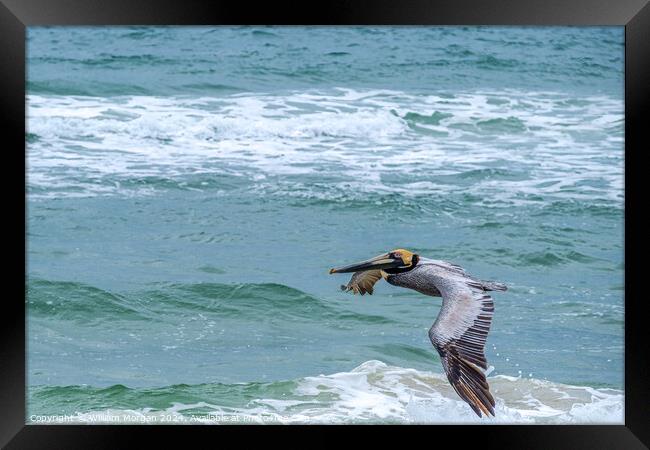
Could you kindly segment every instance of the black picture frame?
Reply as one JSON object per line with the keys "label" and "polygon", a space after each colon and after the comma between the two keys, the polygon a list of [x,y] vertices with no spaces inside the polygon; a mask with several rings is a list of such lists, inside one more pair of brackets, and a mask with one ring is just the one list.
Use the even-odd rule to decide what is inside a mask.
{"label": "black picture frame", "polygon": [[643,223],[642,211],[646,203],[641,193],[642,152],[650,148],[645,131],[650,94],[650,6],[646,0],[443,0],[324,0],[316,3],[286,0],[254,3],[243,0],[186,1],[154,0],[111,1],[91,0],[0,0],[0,91],[5,163],[2,180],[5,204],[9,210],[4,221],[7,233],[5,242],[18,243],[11,236],[24,236],[24,245],[17,244],[5,258],[5,280],[11,288],[2,304],[2,346],[0,352],[0,445],[7,448],[122,448],[134,446],[134,439],[158,440],[170,445],[187,445],[195,439],[209,439],[213,445],[222,445],[225,431],[237,431],[245,439],[259,433],[291,433],[291,443],[311,445],[315,437],[323,444],[339,443],[339,437],[329,435],[341,429],[368,432],[379,440],[394,432],[403,433],[416,446],[414,433],[438,446],[464,441],[462,446],[539,449],[625,449],[646,448],[650,443],[650,398],[645,303],[647,299],[640,293],[642,263],[627,262],[625,273],[625,425],[599,426],[582,425],[524,426],[439,426],[372,426],[286,426],[247,427],[243,426],[199,426],[183,427],[139,425],[126,426],[48,425],[26,425],[25,316],[24,290],[17,281],[26,277],[25,93],[25,60],[26,27],[41,25],[185,25],[259,24],[340,25],[393,24],[418,25],[625,25],[625,257],[631,261],[643,252],[635,237]]}

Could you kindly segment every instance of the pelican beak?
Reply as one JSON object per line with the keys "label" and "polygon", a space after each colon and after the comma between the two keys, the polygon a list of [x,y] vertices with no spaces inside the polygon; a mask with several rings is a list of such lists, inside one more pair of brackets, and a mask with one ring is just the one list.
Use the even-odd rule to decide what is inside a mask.
{"label": "pelican beak", "polygon": [[353,264],[337,268],[332,268],[329,272],[330,274],[337,273],[344,273],[393,268],[403,266],[405,262],[400,258],[396,258],[392,257],[387,253],[368,260]]}

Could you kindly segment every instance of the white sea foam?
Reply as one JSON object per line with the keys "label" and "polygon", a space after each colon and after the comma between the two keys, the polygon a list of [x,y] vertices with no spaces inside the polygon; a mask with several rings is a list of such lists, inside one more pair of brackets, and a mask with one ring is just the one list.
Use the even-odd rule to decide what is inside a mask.
{"label": "white sea foam", "polygon": [[246,407],[225,407],[209,402],[190,404],[175,403],[165,410],[156,410],[144,406],[135,410],[107,410],[76,413],[69,421],[83,423],[198,423],[211,424],[234,423],[395,423],[456,424],[460,423],[483,424],[622,424],[624,420],[624,393],[618,390],[565,385],[531,378],[518,378],[501,375],[487,378],[496,401],[495,417],[479,418],[454,392],[444,375],[391,366],[379,361],[368,361],[348,372],[308,377],[297,381],[297,386],[290,394],[291,398],[262,397],[247,402]]}
{"label": "white sea foam", "polygon": [[[296,92],[283,95],[241,94],[218,98],[117,97],[113,98],[42,96],[28,96],[28,132],[33,135],[27,150],[29,187],[39,189],[38,196],[101,195],[125,193],[118,181],[153,175],[179,181],[189,174],[234,173],[248,178],[253,186],[263,177],[323,173],[340,178],[331,185],[364,178],[363,189],[413,195],[461,191],[481,195],[488,193],[510,201],[534,194],[551,194],[560,198],[589,199],[597,198],[623,201],[623,101],[603,96],[582,98],[580,104],[564,94],[550,93],[497,92],[459,93],[452,97],[441,95],[413,95],[392,91],[358,91],[343,89],[331,93]],[[508,173],[484,176],[462,183],[440,179],[446,175],[461,175],[475,170],[499,168]],[[383,179],[397,173],[413,177],[411,184],[397,183]]]}

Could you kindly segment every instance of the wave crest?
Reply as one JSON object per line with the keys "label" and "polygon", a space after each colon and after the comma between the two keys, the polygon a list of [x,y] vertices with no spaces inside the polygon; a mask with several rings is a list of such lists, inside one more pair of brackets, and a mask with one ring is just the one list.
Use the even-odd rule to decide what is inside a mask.
{"label": "wave crest", "polygon": [[394,322],[382,316],[358,313],[328,305],[318,298],[297,289],[285,285],[273,283],[260,283],[229,284],[213,283],[179,284],[159,283],[149,290],[125,294],[114,293],[81,283],[35,279],[29,281],[27,291],[28,313],[33,316],[47,319],[67,320],[88,324],[105,321],[108,316],[112,321],[144,319],[171,322],[187,314],[208,313],[212,319],[232,317],[241,320],[270,320],[331,322],[335,325],[338,321],[382,324]]}
{"label": "wave crest", "polygon": [[[487,378],[497,403],[495,418],[478,418],[454,392],[444,375],[388,365],[371,359],[350,371],[271,383],[177,385],[160,388],[130,389],[120,385],[104,388],[74,386],[60,387],[30,387],[30,414],[52,413],[52,405],[57,405],[59,414],[71,414],[73,423],[124,423],[128,420],[155,423],[416,423],[441,424],[472,423],[476,424],[527,423],[550,424],[623,424],[623,393],[617,390],[565,385],[542,380],[497,376]],[[107,410],[97,406],[103,404],[117,405]]]}
{"label": "wave crest", "polygon": [[[402,185],[389,182],[396,172],[410,178],[410,183],[428,183],[416,192],[447,194],[461,189],[475,195],[526,201],[551,196],[551,200],[611,200],[622,203],[623,120],[621,101],[605,96],[589,97],[576,104],[571,97],[560,93],[481,92],[429,95],[417,95],[398,91],[335,89],[327,92],[297,91],[279,95],[246,93],[194,98],[169,98],[138,96],[108,98],[29,95],[28,100],[29,193],[40,195],[49,188],[49,196],[114,194],[127,190],[143,193],[132,181],[155,176],[171,180],[159,188],[192,182],[191,176],[212,175],[211,186],[219,175],[234,172],[254,189],[263,177],[317,176],[332,188],[344,180],[363,179],[371,192],[393,191]],[[461,174],[494,170],[496,175],[467,178]],[[497,176],[504,169],[513,170],[513,176]]]}

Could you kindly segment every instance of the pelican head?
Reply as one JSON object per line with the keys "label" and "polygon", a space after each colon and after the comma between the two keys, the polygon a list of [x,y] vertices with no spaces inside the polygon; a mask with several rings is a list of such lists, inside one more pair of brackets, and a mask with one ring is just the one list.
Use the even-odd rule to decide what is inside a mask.
{"label": "pelican head", "polygon": [[408,269],[414,267],[418,261],[418,255],[404,249],[396,249],[368,260],[341,267],[330,269],[329,274],[337,273],[360,272],[371,270],[400,269]]}

